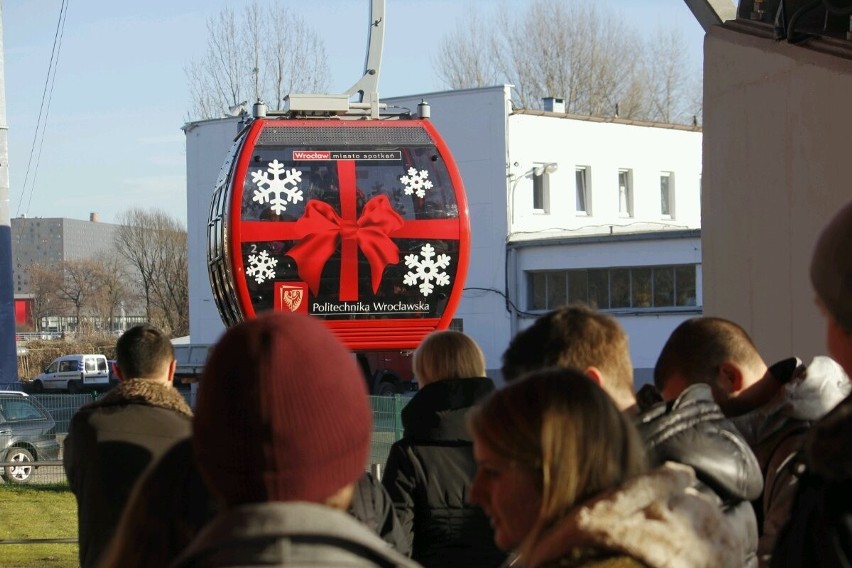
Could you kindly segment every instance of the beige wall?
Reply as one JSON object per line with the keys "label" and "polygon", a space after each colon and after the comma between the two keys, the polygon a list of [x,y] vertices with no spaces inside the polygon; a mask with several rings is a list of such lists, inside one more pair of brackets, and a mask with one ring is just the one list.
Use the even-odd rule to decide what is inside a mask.
{"label": "beige wall", "polygon": [[847,54],[823,54],[806,45],[793,45],[719,26],[710,29],[705,42],[704,117],[702,222],[705,314],[725,317],[740,323],[751,333],[768,362],[794,354],[806,359],[825,352],[823,323],[814,303],[807,272],[813,243],[822,227],[837,209],[852,198],[852,58],[852,44]]}

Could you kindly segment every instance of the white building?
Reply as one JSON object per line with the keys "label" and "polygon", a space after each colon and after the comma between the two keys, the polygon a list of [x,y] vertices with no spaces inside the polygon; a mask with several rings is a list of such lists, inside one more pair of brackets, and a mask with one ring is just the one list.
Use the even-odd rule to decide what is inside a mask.
{"label": "white building", "polygon": [[[455,317],[459,326],[483,347],[490,376],[499,377],[500,356],[514,333],[528,325],[537,314],[568,301],[585,300],[613,312],[630,335],[632,356],[639,382],[647,380],[659,350],[673,328],[684,319],[702,313],[700,222],[701,132],[697,128],[568,115],[560,112],[513,110],[509,85],[387,99],[383,102],[415,111],[423,98],[431,104],[432,119],[453,153],[465,183],[471,221],[471,259],[464,293]],[[206,265],[206,228],[210,197],[224,157],[237,131],[238,119],[223,119],[187,124],[187,182],[190,279],[190,330],[193,343],[213,343],[223,329],[211,294]],[[547,102],[558,111],[559,100]]]}

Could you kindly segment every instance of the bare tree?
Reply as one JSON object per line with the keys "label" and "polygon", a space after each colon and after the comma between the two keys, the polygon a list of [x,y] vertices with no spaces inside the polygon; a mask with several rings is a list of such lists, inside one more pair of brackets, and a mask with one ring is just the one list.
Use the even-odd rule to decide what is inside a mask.
{"label": "bare tree", "polygon": [[692,91],[699,87],[686,59],[682,36],[676,33],[663,33],[645,42],[613,12],[608,12],[591,3],[570,3],[535,0],[523,14],[504,2],[488,21],[475,14],[444,38],[434,65],[437,74],[449,88],[465,88],[491,85],[503,81],[515,85],[516,103],[525,108],[538,108],[542,98],[548,96],[564,97],[568,113],[665,121],[688,120],[691,114],[682,110],[694,106],[695,97]]}
{"label": "bare tree", "polygon": [[700,114],[700,96],[696,97],[696,92],[700,95],[700,84],[695,77],[685,76],[683,71],[689,65],[683,46],[683,38],[679,29],[661,30],[650,36],[645,49],[645,67],[647,71],[649,118],[657,121],[687,123]]}
{"label": "bare tree", "polygon": [[273,109],[280,110],[284,95],[293,91],[316,92],[326,90],[329,75],[325,48],[318,36],[297,14],[279,6],[269,6],[265,12],[254,2],[240,15],[227,7],[207,22],[208,44],[206,52],[200,60],[191,62],[186,69],[192,100],[191,119],[204,119],[222,116],[223,110],[251,99],[264,99]]}
{"label": "bare tree", "polygon": [[122,214],[118,218],[119,227],[115,235],[115,250],[128,261],[132,267],[138,280],[145,306],[146,319],[151,322],[154,279],[157,275],[158,265],[158,256],[151,232],[152,219],[150,214],[143,209],[133,208]]}
{"label": "bare tree", "polygon": [[98,293],[94,302],[94,306],[98,313],[104,329],[111,331],[115,328],[115,320],[116,312],[125,301],[129,299],[131,286],[129,284],[130,280],[126,271],[126,261],[115,253],[106,256],[98,261],[99,270],[97,274],[99,285]]}
{"label": "bare tree", "polygon": [[186,232],[180,222],[161,210],[148,211],[134,207],[119,217],[120,226],[115,235],[116,250],[129,262],[137,276],[144,300],[147,319],[178,335],[188,332],[188,276]]}
{"label": "bare tree", "polygon": [[471,11],[470,17],[460,22],[439,44],[437,54],[433,60],[433,67],[438,78],[454,89],[463,89],[495,85],[503,81],[503,74],[500,69],[500,53],[501,47],[494,34],[489,33],[481,15],[475,11]]}
{"label": "bare tree", "polygon": [[41,322],[44,317],[55,314],[62,308],[60,299],[56,293],[62,278],[62,273],[54,267],[43,265],[39,263],[33,263],[27,269],[31,292],[33,296],[31,307],[35,331],[41,331]]}
{"label": "bare tree", "polygon": [[264,53],[268,71],[268,101],[275,110],[281,110],[284,97],[291,92],[315,93],[327,90],[329,73],[325,48],[321,40],[295,13],[279,9],[269,9],[267,22],[272,41],[266,42]]}
{"label": "bare tree", "polygon": [[157,242],[161,251],[160,262],[160,278],[155,281],[154,290],[158,305],[162,312],[162,318],[165,322],[164,326],[176,335],[186,335],[189,330],[189,319],[188,252],[186,231],[178,223],[174,222],[158,231]]}
{"label": "bare tree", "polygon": [[221,100],[227,104],[237,104],[244,94],[246,88],[245,79],[247,75],[245,60],[240,52],[240,44],[238,34],[238,28],[233,11],[226,6],[218,16],[208,21],[207,26],[209,35],[208,54],[209,61],[208,72],[217,71],[211,74],[212,83]]}
{"label": "bare tree", "polygon": [[62,261],[60,269],[61,276],[56,289],[56,294],[60,299],[68,302],[73,307],[78,332],[84,331],[88,323],[83,316],[92,311],[100,285],[100,267],[97,261],[89,259]]}
{"label": "bare tree", "polygon": [[265,72],[262,65],[263,55],[263,48],[266,38],[264,37],[265,27],[262,14],[258,4],[254,3],[247,8],[243,15],[242,26],[243,32],[240,37],[243,45],[242,52],[249,57],[248,62],[249,64],[248,89],[252,99],[257,100],[262,98],[261,86],[264,82]]}
{"label": "bare tree", "polygon": [[223,106],[228,106],[222,96],[214,87],[214,82],[211,77],[206,61],[193,61],[186,67],[185,71],[188,80],[192,107],[186,119],[191,120],[218,117],[223,115]]}

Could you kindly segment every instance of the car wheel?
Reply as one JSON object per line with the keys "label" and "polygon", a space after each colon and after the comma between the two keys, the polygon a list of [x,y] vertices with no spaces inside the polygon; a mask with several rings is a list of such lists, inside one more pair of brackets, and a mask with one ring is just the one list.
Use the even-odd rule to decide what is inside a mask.
{"label": "car wheel", "polygon": [[33,384],[33,392],[36,393],[43,393],[45,389],[44,390],[44,385],[42,381],[38,380],[35,380]]}
{"label": "car wheel", "polygon": [[82,390],[82,386],[79,380],[69,380],[67,384],[68,390],[69,393],[74,394],[80,393]]}
{"label": "car wheel", "polygon": [[384,381],[379,384],[377,391],[377,396],[392,396],[397,394],[397,390],[394,384],[390,382]]}
{"label": "car wheel", "polygon": [[30,483],[34,469],[32,465],[33,457],[29,451],[23,448],[12,448],[8,452],[4,461],[18,463],[22,465],[10,466],[6,466],[3,476],[6,482],[14,484],[21,484]]}

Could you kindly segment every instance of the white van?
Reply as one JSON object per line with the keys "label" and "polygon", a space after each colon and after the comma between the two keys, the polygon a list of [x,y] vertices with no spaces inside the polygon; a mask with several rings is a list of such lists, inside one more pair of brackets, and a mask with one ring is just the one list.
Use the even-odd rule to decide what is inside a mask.
{"label": "white van", "polygon": [[96,390],[107,390],[109,386],[109,374],[107,360],[104,355],[96,354],[73,354],[57,358],[40,374],[34,378],[32,387],[34,392],[43,392],[47,390],[66,390],[71,393]]}

